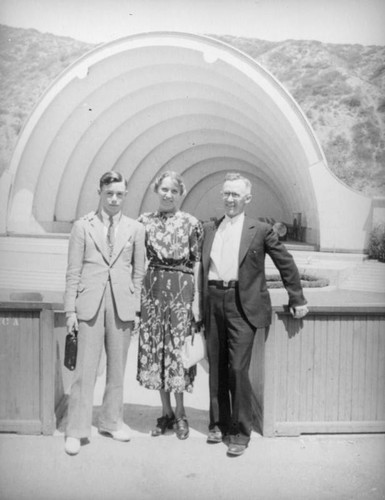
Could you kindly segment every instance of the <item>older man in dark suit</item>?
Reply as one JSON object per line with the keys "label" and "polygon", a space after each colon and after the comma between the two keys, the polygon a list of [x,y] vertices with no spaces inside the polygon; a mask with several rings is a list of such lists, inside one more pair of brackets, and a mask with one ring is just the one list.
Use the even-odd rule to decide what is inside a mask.
{"label": "older man in dark suit", "polygon": [[226,215],[219,221],[206,224],[202,251],[203,305],[209,364],[210,410],[210,421],[207,442],[212,443],[221,442],[224,436],[229,434],[229,443],[227,454],[231,456],[238,456],[243,454],[250,440],[252,421],[251,399],[252,391],[248,375],[255,332],[259,328],[267,328],[271,322],[272,311],[270,298],[265,279],[265,254],[269,255],[278,269],[289,296],[289,306],[294,318],[303,318],[308,312],[300,281],[298,270],[293,259],[269,224],[260,222],[245,215],[244,211],[251,198],[251,185],[250,180],[236,173],[226,175],[222,193]]}

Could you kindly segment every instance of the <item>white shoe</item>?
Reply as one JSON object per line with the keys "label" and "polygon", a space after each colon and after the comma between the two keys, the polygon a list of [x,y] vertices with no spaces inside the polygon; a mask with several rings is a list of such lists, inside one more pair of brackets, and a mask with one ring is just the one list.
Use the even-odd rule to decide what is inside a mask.
{"label": "white shoe", "polygon": [[65,452],[70,455],[76,455],[79,453],[81,445],[80,439],[72,437],[67,437],[65,441]]}
{"label": "white shoe", "polygon": [[131,440],[131,431],[130,427],[125,424],[123,424],[123,425],[119,430],[113,431],[101,431],[101,434],[105,434],[111,437],[115,440],[123,442],[127,442]]}

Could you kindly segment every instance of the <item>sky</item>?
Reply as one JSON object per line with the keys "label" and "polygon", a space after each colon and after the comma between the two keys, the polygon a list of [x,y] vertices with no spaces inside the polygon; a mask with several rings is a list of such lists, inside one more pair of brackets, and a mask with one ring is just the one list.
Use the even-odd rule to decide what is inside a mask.
{"label": "sky", "polygon": [[0,0],[0,24],[16,27],[31,28],[92,43],[100,43],[140,32],[163,31],[182,31],[200,34],[225,34],[250,37],[273,41],[292,39],[318,40],[323,42],[371,45],[385,45],[385,0]]}

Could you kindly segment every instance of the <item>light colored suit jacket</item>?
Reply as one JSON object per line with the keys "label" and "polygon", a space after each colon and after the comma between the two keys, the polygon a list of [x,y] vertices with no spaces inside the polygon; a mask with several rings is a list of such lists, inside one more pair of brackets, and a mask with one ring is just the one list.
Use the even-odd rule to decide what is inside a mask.
{"label": "light colored suit jacket", "polygon": [[66,312],[76,312],[79,320],[89,321],[96,315],[102,300],[108,281],[110,281],[118,315],[122,321],[129,321],[134,320],[136,311],[140,311],[140,300],[141,286],[145,271],[145,250],[144,241],[145,233],[144,226],[138,222],[123,215],[120,220],[116,235],[113,253],[110,259],[103,221],[98,213],[93,211],[75,222],[72,229],[69,242],[68,261],[64,302],[64,308]]}
{"label": "light colored suit jacket", "polygon": [[[266,282],[265,271],[265,254],[269,255],[278,269],[285,287],[289,296],[289,306],[293,307],[306,304],[297,267],[292,256],[280,241],[270,225],[253,219],[246,215],[244,222],[241,238],[239,256],[238,283],[237,291],[242,309],[250,323],[255,327],[266,327],[271,323],[272,311],[271,301]],[[202,252],[203,294],[203,308],[205,317],[208,317],[207,307],[209,290],[208,283],[208,277],[210,265],[210,254],[216,232],[223,218],[215,222],[209,222],[204,227],[204,238]]]}

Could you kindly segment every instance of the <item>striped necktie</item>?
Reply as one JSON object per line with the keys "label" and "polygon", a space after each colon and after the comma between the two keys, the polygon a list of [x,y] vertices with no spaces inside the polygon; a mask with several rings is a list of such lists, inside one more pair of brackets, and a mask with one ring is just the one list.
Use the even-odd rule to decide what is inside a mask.
{"label": "striped necktie", "polygon": [[115,238],[114,221],[112,216],[110,216],[109,219],[109,224],[107,234],[107,241],[109,248],[110,257],[112,256],[114,244],[115,242]]}

